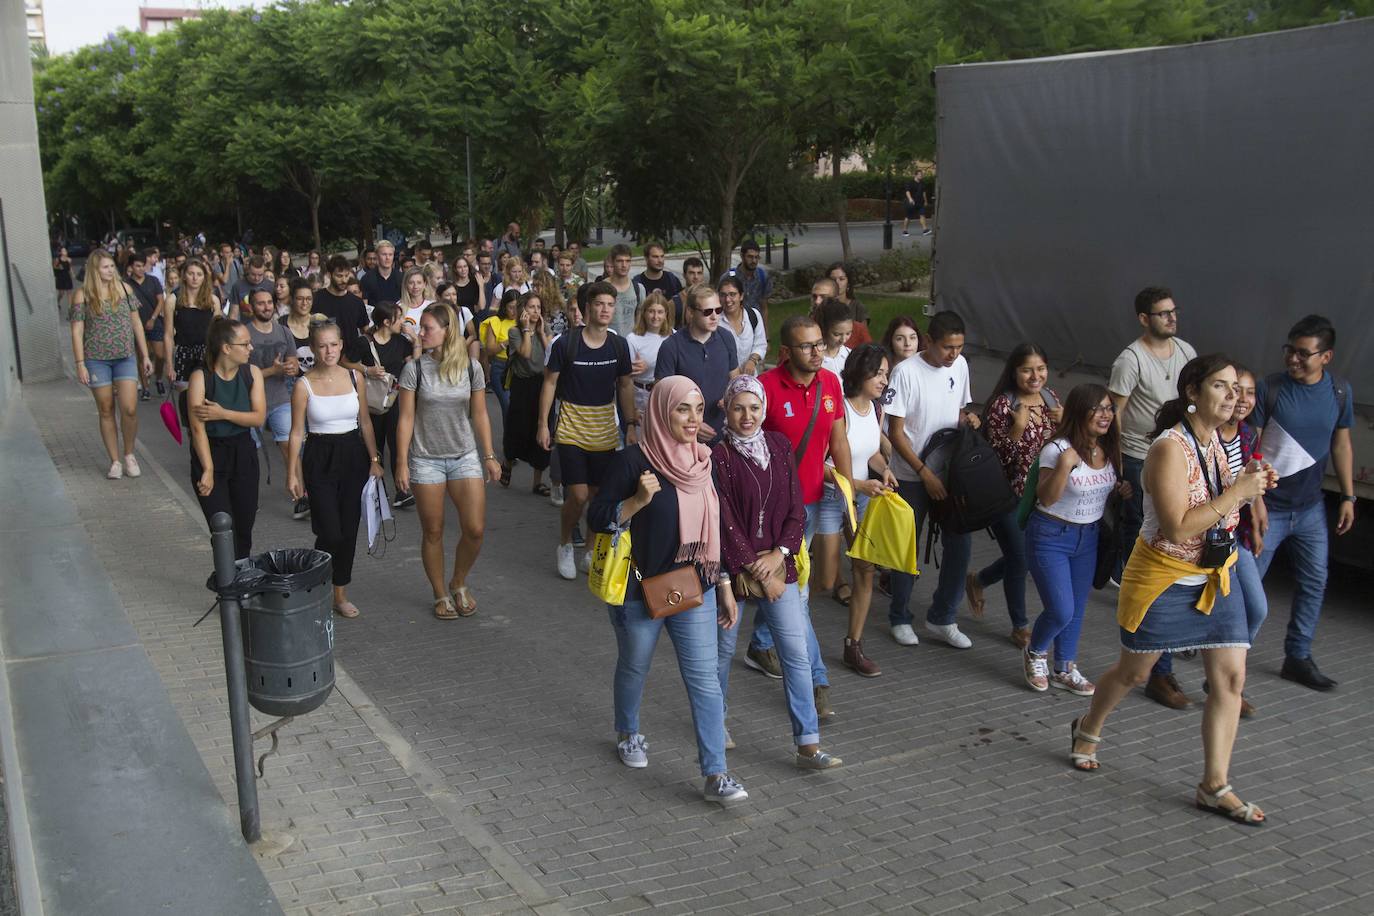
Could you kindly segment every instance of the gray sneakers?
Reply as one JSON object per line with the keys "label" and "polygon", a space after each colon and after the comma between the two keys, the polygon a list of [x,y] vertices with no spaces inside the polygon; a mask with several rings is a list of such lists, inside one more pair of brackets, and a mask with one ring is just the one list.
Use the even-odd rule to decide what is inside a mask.
{"label": "gray sneakers", "polygon": [[730,804],[748,799],[748,794],[739,782],[727,774],[720,774],[707,777],[703,791],[703,796],[706,801],[722,804]]}
{"label": "gray sneakers", "polygon": [[632,768],[646,768],[648,764],[647,750],[648,746],[645,738],[642,734],[636,733],[617,743],[617,749],[621,762],[626,766]]}

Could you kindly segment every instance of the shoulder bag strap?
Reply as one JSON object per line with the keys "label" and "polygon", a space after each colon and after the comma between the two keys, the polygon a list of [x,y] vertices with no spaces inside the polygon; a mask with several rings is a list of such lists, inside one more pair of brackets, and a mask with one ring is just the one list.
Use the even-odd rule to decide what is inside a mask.
{"label": "shoulder bag strap", "polygon": [[816,393],[810,418],[808,424],[795,452],[796,460],[799,466],[806,452],[818,417],[823,390],[819,372],[815,378]]}

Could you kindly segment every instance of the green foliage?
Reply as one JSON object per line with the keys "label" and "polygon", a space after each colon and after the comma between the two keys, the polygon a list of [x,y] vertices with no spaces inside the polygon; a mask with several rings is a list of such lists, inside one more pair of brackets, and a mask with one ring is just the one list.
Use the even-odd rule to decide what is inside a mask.
{"label": "green foliage", "polygon": [[[281,0],[266,9],[215,10],[154,37],[124,32],[68,55],[34,55],[35,93],[48,203],[54,211],[83,215],[91,230],[153,220],[230,236],[246,228],[294,246],[343,238],[363,242],[379,221],[415,234],[441,224],[464,234],[469,217],[487,234],[513,218],[583,237],[600,215],[644,236],[702,242],[717,271],[739,240],[759,226],[784,226],[852,197],[882,198],[882,172],[904,175],[911,161],[934,153],[934,66],[1210,39],[1374,14],[1374,0],[579,0]],[[815,155],[862,152],[871,172],[841,176],[838,186],[812,179]],[[475,201],[468,207],[466,145],[471,142]]]}

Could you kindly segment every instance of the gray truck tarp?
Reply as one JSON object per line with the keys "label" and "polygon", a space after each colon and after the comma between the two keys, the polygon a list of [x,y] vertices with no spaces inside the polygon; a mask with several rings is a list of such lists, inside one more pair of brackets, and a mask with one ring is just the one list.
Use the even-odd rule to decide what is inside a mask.
{"label": "gray truck tarp", "polygon": [[1180,334],[1203,352],[1222,349],[1262,373],[1282,369],[1280,348],[1293,321],[1313,311],[1328,316],[1339,330],[1334,370],[1352,379],[1358,404],[1374,405],[1374,18],[1219,42],[936,69],[939,183],[934,278],[937,307],[957,310],[969,325],[968,342],[1004,353],[1025,339],[1041,343],[1057,365],[1107,366],[1140,330],[1133,314],[1133,295],[1148,284],[1171,287],[1180,310]]}

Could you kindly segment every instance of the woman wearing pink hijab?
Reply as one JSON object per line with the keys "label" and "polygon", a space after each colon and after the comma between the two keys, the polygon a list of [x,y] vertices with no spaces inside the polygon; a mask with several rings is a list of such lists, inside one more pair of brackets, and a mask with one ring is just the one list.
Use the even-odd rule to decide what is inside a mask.
{"label": "woman wearing pink hijab", "polygon": [[693,715],[705,800],[725,804],[748,798],[743,786],[726,772],[724,702],[717,674],[717,627],[734,628],[738,615],[728,576],[721,569],[720,508],[713,481],[710,449],[696,441],[705,406],[699,387],[687,377],[673,376],[657,381],[644,414],[641,440],[616,454],[588,511],[589,524],[595,531],[629,530],[634,567],[644,579],[689,565],[694,566],[704,588],[702,605],[658,620],[648,616],[637,576],[631,575],[624,604],[607,606],[619,649],[613,688],[618,756],[628,768],[648,767],[647,742],[640,730],[639,713],[645,683],[659,635],[665,627],[673,644]]}

